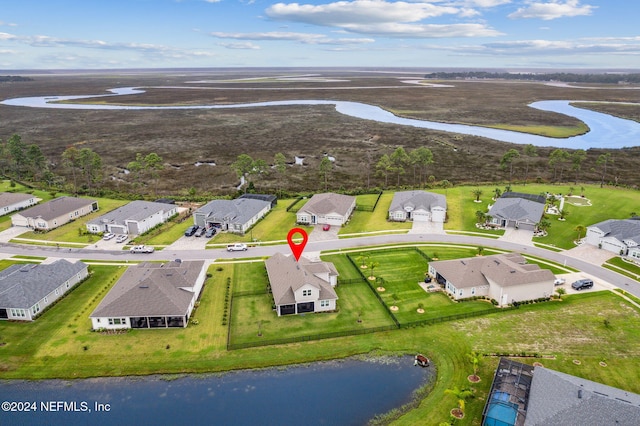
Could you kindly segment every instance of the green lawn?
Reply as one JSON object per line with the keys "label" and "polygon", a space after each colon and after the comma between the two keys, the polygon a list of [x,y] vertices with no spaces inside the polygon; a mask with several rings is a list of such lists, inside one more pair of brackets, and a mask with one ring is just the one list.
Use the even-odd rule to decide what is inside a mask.
{"label": "green lawn", "polygon": [[[356,211],[353,214],[348,224],[340,228],[339,235],[355,233],[370,232],[388,230],[401,231],[411,229],[412,225],[411,222],[391,222],[387,220],[388,212],[394,193],[392,192],[385,192],[381,197],[374,212]],[[373,196],[370,194],[366,194],[368,200]],[[368,202],[372,206],[375,199]],[[365,197],[365,195],[361,195],[360,197]]]}
{"label": "green lawn", "polygon": [[614,257],[606,262],[603,266],[604,267],[625,275],[638,281],[640,281],[640,265],[628,262],[623,260],[619,257]]}

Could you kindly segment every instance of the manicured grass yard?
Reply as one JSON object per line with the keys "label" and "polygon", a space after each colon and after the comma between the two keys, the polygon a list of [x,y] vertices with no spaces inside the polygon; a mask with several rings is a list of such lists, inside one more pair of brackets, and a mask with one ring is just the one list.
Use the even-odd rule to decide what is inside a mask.
{"label": "manicured grass yard", "polygon": [[[394,193],[392,192],[385,192],[381,197],[374,212],[355,211],[347,225],[342,227],[339,232],[340,235],[354,233],[369,232],[387,230],[394,230],[399,231],[411,229],[412,225],[411,222],[392,222],[387,220],[388,212]],[[368,205],[373,205],[375,198],[371,201],[366,201],[372,196],[368,194],[357,197],[370,197],[364,199]]]}
{"label": "manicured grass yard", "polygon": [[[338,312],[298,315],[291,315],[279,317],[273,309],[271,295],[266,292],[267,280],[263,262],[234,264],[235,271],[232,281],[233,292],[256,291],[265,291],[262,295],[237,296],[233,297],[233,307],[231,317],[231,344],[254,342],[257,338],[264,341],[306,336],[310,336],[310,340],[314,340],[314,335],[337,332],[347,332],[360,329],[394,325],[392,320],[377,300],[366,283],[346,284],[335,287],[338,297]],[[258,338],[258,326],[262,335]]]}

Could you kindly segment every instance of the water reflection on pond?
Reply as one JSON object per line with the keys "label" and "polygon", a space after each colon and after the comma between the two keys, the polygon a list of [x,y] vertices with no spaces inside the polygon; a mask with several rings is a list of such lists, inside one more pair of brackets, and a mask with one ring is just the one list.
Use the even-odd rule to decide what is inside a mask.
{"label": "water reflection on pond", "polygon": [[[279,425],[288,424],[321,425],[364,425],[369,419],[411,401],[412,392],[426,383],[434,373],[433,367],[423,368],[413,366],[413,357],[403,357],[361,361],[352,359],[312,364],[279,369],[252,370],[213,375],[190,375],[172,380],[164,376],[133,378],[105,378],[69,381],[54,380],[40,381],[4,381],[0,383],[1,400],[35,402],[37,410],[33,412],[2,412],[2,424],[88,424],[95,425],[158,424]],[[57,410],[44,413],[42,403]],[[96,408],[109,408],[108,412],[96,412]],[[58,401],[68,404],[61,406]]]}

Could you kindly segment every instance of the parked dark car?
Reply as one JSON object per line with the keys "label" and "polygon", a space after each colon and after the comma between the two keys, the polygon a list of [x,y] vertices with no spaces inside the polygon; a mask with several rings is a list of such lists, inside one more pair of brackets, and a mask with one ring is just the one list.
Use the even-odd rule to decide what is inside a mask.
{"label": "parked dark car", "polygon": [[207,230],[204,237],[209,238],[213,237],[216,233],[216,229],[212,227],[208,229]]}
{"label": "parked dark car", "polygon": [[590,279],[581,279],[571,284],[572,288],[579,291],[580,290],[592,288],[594,284],[592,280]]}
{"label": "parked dark car", "polygon": [[199,228],[199,226],[197,225],[192,225],[185,231],[184,235],[188,237],[193,236]]}
{"label": "parked dark car", "polygon": [[198,228],[195,233],[195,237],[199,237],[203,236],[206,230],[204,229],[206,228]]}

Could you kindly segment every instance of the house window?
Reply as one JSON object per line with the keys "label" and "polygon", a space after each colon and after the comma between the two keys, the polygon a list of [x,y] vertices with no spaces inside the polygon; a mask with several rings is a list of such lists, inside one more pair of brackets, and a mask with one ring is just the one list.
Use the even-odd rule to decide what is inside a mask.
{"label": "house window", "polygon": [[59,295],[59,290],[57,287],[55,290],[55,295]]}
{"label": "house window", "polygon": [[127,321],[123,318],[109,318],[108,321],[109,325],[119,325],[127,323],[125,322]]}
{"label": "house window", "polygon": [[32,307],[32,312],[34,315],[38,312],[40,311],[40,307],[39,304],[37,304]]}
{"label": "house window", "polygon": [[329,307],[330,305],[330,301],[328,300],[324,300],[320,301],[320,306],[323,307]]}
{"label": "house window", "polygon": [[46,295],[44,298],[44,303],[48,303],[48,298]]}
{"label": "house window", "polygon": [[305,296],[311,296],[311,290],[303,290],[303,291],[302,295]]}
{"label": "house window", "polygon": [[68,281],[64,284],[66,284],[66,288],[68,289],[70,285]]}
{"label": "house window", "polygon": [[475,295],[476,291],[475,287],[474,286],[471,290],[471,295]]}

